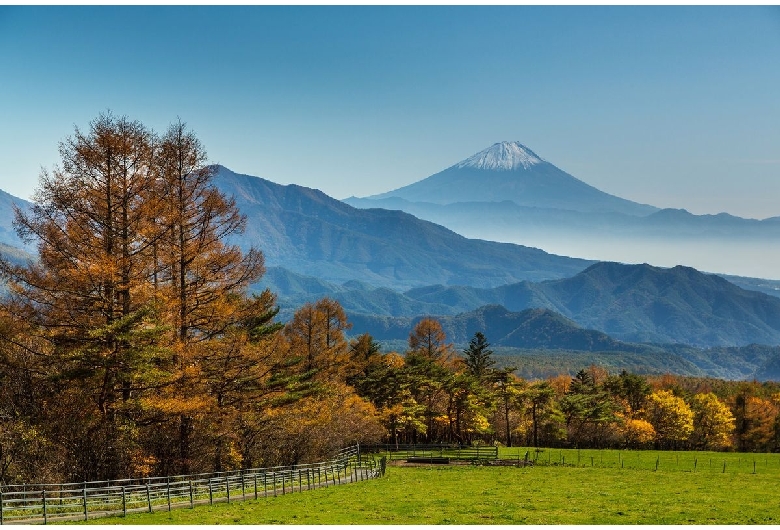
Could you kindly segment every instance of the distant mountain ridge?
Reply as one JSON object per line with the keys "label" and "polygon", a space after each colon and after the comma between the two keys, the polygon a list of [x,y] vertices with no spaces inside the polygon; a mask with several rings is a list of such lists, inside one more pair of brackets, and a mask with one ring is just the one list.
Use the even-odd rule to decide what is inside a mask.
{"label": "distant mountain ridge", "polygon": [[[583,351],[641,351],[647,347],[618,341],[599,331],[582,328],[572,321],[553,311],[547,309],[537,308],[513,312],[500,305],[486,305],[467,312],[459,313],[455,315],[436,317],[440,322],[448,340],[456,344],[467,344],[477,331],[483,332],[494,346],[531,349],[561,349]],[[407,340],[411,329],[423,316],[411,318],[382,319],[368,315],[356,315],[350,319],[357,333],[367,330],[378,340]]]}
{"label": "distant mountain ridge", "polygon": [[[237,174],[221,166],[215,166],[214,184],[220,191],[235,198],[238,208],[247,218],[247,230],[232,241],[245,249],[254,246],[262,250],[268,266],[279,266],[295,272],[339,283],[352,280],[367,282],[375,286],[399,289],[431,284],[495,286],[527,279],[536,280],[566,277],[587,267],[592,261],[553,255],[537,249],[518,245],[468,239],[436,224],[418,219],[406,213],[379,209],[361,210],[334,199],[317,190],[295,185],[283,186],[258,177]],[[14,204],[28,204],[3,192],[0,196],[0,242],[18,248],[24,248],[12,226]]]}
{"label": "distant mountain ridge", "polygon": [[[571,319],[581,326],[599,330],[619,340],[638,342],[682,343],[699,346],[738,346],[754,343],[773,345],[780,344],[780,299],[762,293],[744,290],[715,275],[704,274],[688,267],[677,266],[668,270],[648,265],[629,265],[601,262],[570,278],[532,284],[528,282],[491,289],[491,293],[510,309],[517,310],[533,306],[549,308]],[[429,292],[425,299],[429,301],[436,297]],[[446,295],[440,291],[436,296]]]}
{"label": "distant mountain ridge", "polygon": [[[387,323],[392,318],[409,319],[421,315],[450,316],[471,311],[481,306],[498,305],[515,312],[536,308],[553,310],[582,327],[599,331],[621,341],[634,342],[679,343],[700,347],[741,346],[753,343],[772,345],[780,344],[780,298],[755,291],[743,289],[716,275],[707,274],[682,266],[666,269],[651,266],[600,262],[569,278],[532,283],[527,281],[490,288],[435,285],[414,288],[403,292],[342,285],[320,284],[316,297],[329,296],[339,301],[350,315],[375,315]],[[280,293],[294,305],[303,303],[308,298],[301,291],[289,292],[282,287]],[[272,289],[292,280],[278,280],[291,274],[277,269],[267,278]]]}
{"label": "distant mountain ridge", "polygon": [[[495,352],[495,357],[501,366],[512,366],[524,377],[532,379],[568,373],[572,376],[578,370],[593,365],[605,367],[614,373],[623,369],[633,373],[674,374],[700,377],[704,376],[742,380],[778,380],[780,376],[780,346],[766,346],[754,344],[737,347],[718,347],[706,348],[677,344],[641,344],[619,341],[599,331],[582,328],[559,314],[546,309],[531,309],[513,313],[501,306],[492,305],[479,308],[473,311],[438,318],[448,338],[458,349],[464,348],[476,331],[484,332]],[[358,333],[367,331],[386,344],[394,344],[398,351],[404,351],[409,332],[420,318],[389,317],[385,318],[366,315],[353,315],[350,319]]]}
{"label": "distant mountain ridge", "polygon": [[364,281],[373,285],[401,289],[434,283],[472,285],[490,287],[523,280],[537,280],[566,277],[587,267],[592,261],[552,255],[536,249],[518,245],[468,239],[440,226],[402,212],[379,209],[357,209],[326,195],[320,191],[295,185],[284,186],[256,177],[238,174],[217,165],[214,183],[226,195],[233,196],[240,211],[247,216],[247,231],[235,242],[245,248],[252,244],[263,250],[268,265],[280,266],[295,272],[339,283],[350,280]]}

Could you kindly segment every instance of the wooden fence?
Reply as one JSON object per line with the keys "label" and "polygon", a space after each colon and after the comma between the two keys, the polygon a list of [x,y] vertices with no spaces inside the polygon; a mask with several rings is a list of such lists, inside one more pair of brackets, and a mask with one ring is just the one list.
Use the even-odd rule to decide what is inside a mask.
{"label": "wooden fence", "polygon": [[362,455],[359,446],[343,449],[333,460],[311,464],[250,469],[230,472],[62,484],[6,485],[0,486],[0,524],[29,523],[46,523],[57,520],[86,520],[90,518],[178,508],[218,502],[230,502],[280,495],[376,478],[385,474],[385,460]]}
{"label": "wooden fence", "polygon": [[442,444],[416,444],[412,445],[398,444],[381,444],[377,445],[360,446],[365,453],[378,453],[384,455],[390,460],[403,460],[411,458],[446,458],[452,460],[470,461],[493,460],[498,459],[498,448],[494,446],[466,446]]}

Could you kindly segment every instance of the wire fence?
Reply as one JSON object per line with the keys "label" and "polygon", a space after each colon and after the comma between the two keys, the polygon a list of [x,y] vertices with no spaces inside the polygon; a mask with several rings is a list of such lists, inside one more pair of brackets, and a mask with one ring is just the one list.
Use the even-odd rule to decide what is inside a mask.
{"label": "wire fence", "polygon": [[149,512],[207,504],[271,497],[376,478],[384,475],[386,460],[362,454],[358,445],[340,451],[334,459],[318,463],[250,469],[228,472],[61,484],[0,485],[0,524],[29,523],[47,523],[51,521],[78,520],[139,512]]}

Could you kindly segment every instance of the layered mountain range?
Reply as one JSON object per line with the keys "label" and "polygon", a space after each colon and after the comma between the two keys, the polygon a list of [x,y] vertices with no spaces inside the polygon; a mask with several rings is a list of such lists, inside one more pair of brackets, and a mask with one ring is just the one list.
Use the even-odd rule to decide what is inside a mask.
{"label": "layered mountain range", "polygon": [[411,289],[403,292],[352,283],[334,285],[311,278],[298,277],[283,269],[270,269],[262,283],[282,295],[293,307],[325,295],[338,300],[350,314],[372,316],[375,320],[364,318],[365,329],[355,326],[355,332],[368,332],[381,337],[384,329],[395,318],[399,327],[408,326],[411,318],[421,315],[451,316],[488,305],[499,305],[511,311],[541,308],[553,311],[583,327],[596,329],[622,341],[664,343],[681,343],[698,346],[735,346],[753,343],[780,344],[780,298],[741,288],[717,275],[705,274],[691,268],[679,266],[669,269],[650,266],[600,262],[569,278],[539,282],[520,282],[492,288],[436,285]]}
{"label": "layered mountain range", "polygon": [[447,227],[464,236],[522,244],[543,249],[549,252],[596,259],[670,266],[682,264],[704,270],[748,276],[771,277],[777,276],[772,264],[780,258],[780,251],[774,243],[780,235],[780,216],[762,220],[746,219],[723,213],[715,215],[695,215],[681,209],[663,209],[622,199],[598,190],[558,168],[518,142],[500,142],[436,174],[404,187],[364,198],[349,197],[345,202],[360,208],[377,207],[400,210]]}
{"label": "layered mountain range", "polygon": [[[464,343],[479,329],[506,355],[533,352],[548,369],[560,369],[576,351],[580,362],[600,362],[614,367],[729,377],[773,377],[773,367],[780,369],[780,302],[780,281],[730,276],[726,279],[683,266],[667,267],[602,262],[552,254],[529,246],[471,238],[406,212],[381,208],[356,208],[316,190],[294,185],[285,186],[215,166],[215,186],[232,197],[248,221],[245,233],[233,241],[245,249],[254,246],[264,251],[268,272],[255,289],[270,288],[278,294],[283,316],[289,317],[300,304],[326,296],[340,300],[354,325],[351,333],[369,332],[382,341],[404,341],[417,318],[427,315],[439,317],[452,341]],[[777,220],[754,221],[727,216],[692,216],[684,212],[662,210],[603,193],[560,170],[519,143],[500,143],[416,184],[363,201],[373,205],[395,201],[419,208],[449,209],[476,230],[505,211],[532,212],[526,221],[505,221],[513,232],[525,233],[553,212],[561,225],[580,224],[587,218],[629,226],[631,222],[674,226],[678,232],[710,231],[752,233],[748,226],[771,227]],[[29,207],[27,202],[0,191],[0,253],[15,260],[33,259],[34,247],[20,242],[12,228],[12,206]]]}

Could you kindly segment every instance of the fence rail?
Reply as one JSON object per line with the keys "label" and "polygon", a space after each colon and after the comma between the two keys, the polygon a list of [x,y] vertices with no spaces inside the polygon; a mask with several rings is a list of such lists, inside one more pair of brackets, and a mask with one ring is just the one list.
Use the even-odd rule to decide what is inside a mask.
{"label": "fence rail", "polygon": [[498,458],[498,448],[494,446],[468,446],[441,444],[381,444],[375,445],[360,446],[365,453],[377,453],[385,455],[390,460],[401,460],[409,458],[448,458],[452,460],[476,461],[483,460],[494,460]]}
{"label": "fence rail", "polygon": [[281,495],[376,478],[385,474],[385,460],[362,454],[358,445],[343,450],[332,460],[310,464],[249,469],[231,472],[115,480],[109,481],[57,484],[0,485],[0,524],[28,523],[60,520],[86,520],[90,518],[146,511],[163,510],[207,504]]}

